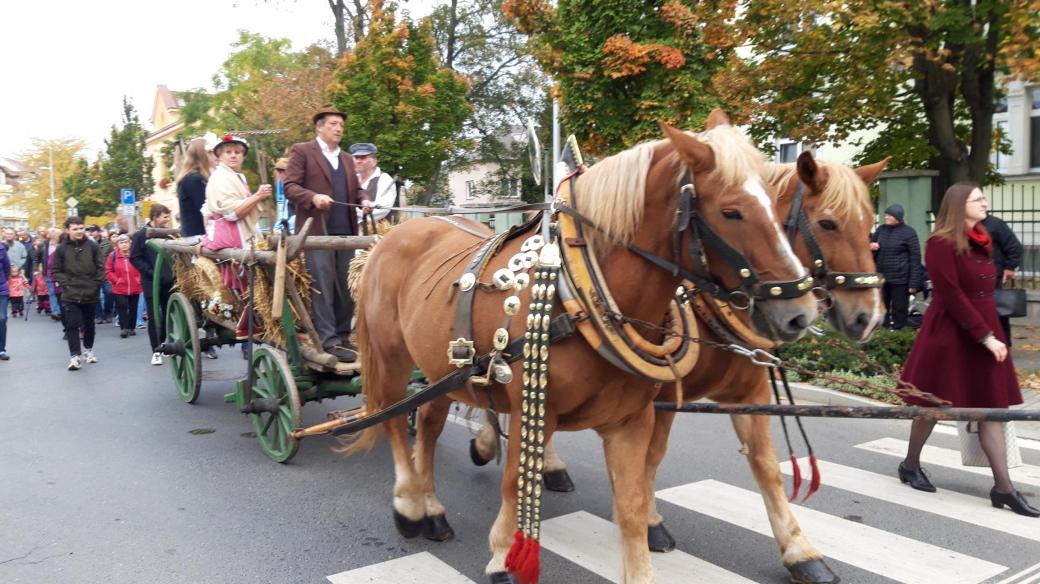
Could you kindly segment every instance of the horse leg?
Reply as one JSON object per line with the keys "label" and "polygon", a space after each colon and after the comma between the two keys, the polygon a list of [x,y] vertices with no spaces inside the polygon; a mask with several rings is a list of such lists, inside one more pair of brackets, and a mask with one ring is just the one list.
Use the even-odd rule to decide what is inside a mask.
{"label": "horse leg", "polygon": [[548,490],[558,492],[571,492],[576,489],[566,469],[566,464],[559,456],[554,445],[554,439],[548,439],[545,445],[545,453],[543,479],[544,487]]}
{"label": "horse leg", "polygon": [[[787,498],[777,458],[771,441],[770,418],[766,416],[732,415],[731,419],[738,438],[746,449],[748,461],[763,498],[772,530],[780,550],[783,564],[791,573],[791,581],[798,584],[809,583],[833,583],[839,580],[825,563],[820,552],[812,545],[801,531]],[[756,397],[760,400],[748,399],[747,402],[768,403],[769,385],[763,380]]]}
{"label": "horse leg", "polygon": [[445,509],[437,497],[434,476],[434,459],[437,440],[443,430],[452,402],[449,398],[443,397],[423,406],[419,411],[419,421],[416,435],[414,464],[422,486],[424,507],[424,517],[422,521],[422,533],[425,538],[436,541],[445,541],[454,537],[454,531],[446,520]]}
{"label": "horse leg", "polygon": [[489,546],[492,556],[484,571],[489,576],[491,584],[514,584],[515,580],[506,570],[505,561],[514,540],[514,534],[517,529],[517,482],[519,474],[519,458],[521,423],[520,416],[509,416],[509,437],[506,460],[503,470],[500,486],[501,492],[501,504],[499,513],[494,522],[489,535]]}
{"label": "horse leg", "polygon": [[484,466],[498,455],[499,451],[499,438],[492,422],[493,413],[489,410],[484,410],[485,417],[485,421],[483,425],[475,438],[471,439],[470,446],[470,454],[471,460],[475,466]]}
{"label": "horse leg", "polygon": [[600,431],[613,492],[615,520],[619,527],[623,553],[622,584],[642,584],[656,582],[650,559],[647,540],[648,497],[646,491],[647,484],[644,466],[640,467],[637,462],[645,459],[654,427],[653,405],[649,405],[640,412],[619,424]]}
{"label": "horse leg", "polygon": [[645,475],[648,503],[648,544],[650,551],[661,552],[669,552],[675,549],[676,542],[663,523],[663,518],[656,509],[655,483],[657,470],[662,462],[667,451],[667,443],[671,428],[675,418],[675,412],[659,411],[655,410],[654,428],[648,449],[646,461]]}

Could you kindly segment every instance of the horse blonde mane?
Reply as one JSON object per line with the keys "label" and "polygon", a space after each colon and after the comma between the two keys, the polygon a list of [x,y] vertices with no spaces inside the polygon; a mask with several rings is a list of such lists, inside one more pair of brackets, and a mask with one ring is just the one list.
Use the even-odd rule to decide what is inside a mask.
{"label": "horse blonde mane", "polygon": [[[599,244],[617,245],[629,241],[643,218],[646,180],[656,148],[666,145],[672,149],[666,160],[675,165],[677,183],[681,178],[686,168],[669,140],[657,140],[643,143],[605,159],[588,168],[575,183],[574,189],[578,200],[578,210],[601,229],[589,234]],[[751,179],[765,176],[767,170],[765,157],[739,129],[726,123],[701,133],[687,132],[709,146],[715,154],[715,167],[712,172],[726,185],[740,185]]]}
{"label": "horse blonde mane", "polygon": [[[872,218],[874,211],[867,187],[853,169],[843,165],[817,160],[816,164],[827,171],[827,182],[820,196],[819,208],[831,212],[838,220]],[[790,180],[798,180],[796,164],[792,163],[771,165],[768,180],[771,184],[780,188],[781,196],[786,192],[786,186]]]}
{"label": "horse blonde mane", "polygon": [[574,184],[574,193],[577,199],[577,210],[600,228],[592,237],[608,244],[619,244],[629,241],[643,218],[646,180],[654,154],[655,147],[660,141],[643,143],[602,160],[587,169]]}

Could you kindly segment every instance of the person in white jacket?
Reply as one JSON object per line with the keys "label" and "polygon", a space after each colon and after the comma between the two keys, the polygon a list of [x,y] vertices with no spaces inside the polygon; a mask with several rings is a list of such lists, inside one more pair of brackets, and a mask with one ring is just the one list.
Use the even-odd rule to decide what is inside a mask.
{"label": "person in white jacket", "polygon": [[[390,207],[396,206],[398,193],[396,182],[391,175],[383,173],[378,165],[378,148],[372,143],[357,143],[351,145],[348,150],[353,158],[361,187],[366,192],[373,203],[372,216],[376,222],[386,218],[392,213]],[[357,211],[359,221],[363,221],[363,211],[360,207]]]}

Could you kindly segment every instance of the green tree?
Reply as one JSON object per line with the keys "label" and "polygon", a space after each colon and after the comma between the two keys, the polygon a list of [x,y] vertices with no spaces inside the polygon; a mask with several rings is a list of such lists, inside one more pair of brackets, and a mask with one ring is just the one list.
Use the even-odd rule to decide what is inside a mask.
{"label": "green tree", "polygon": [[84,158],[77,158],[75,170],[62,181],[62,187],[66,196],[72,196],[78,200],[78,212],[82,217],[107,215],[115,212],[118,201],[114,201],[101,189],[102,173],[102,160],[100,156],[92,165]]}
{"label": "green tree", "polygon": [[436,7],[430,14],[442,64],[471,80],[466,98],[473,107],[473,112],[464,125],[463,135],[473,139],[474,148],[457,151],[446,163],[453,170],[463,168],[475,161],[494,163],[497,169],[481,189],[495,196],[501,196],[502,185],[512,185],[521,180],[524,199],[542,200],[542,190],[530,181],[530,167],[525,150],[525,144],[511,139],[529,120],[541,118],[551,107],[548,97],[548,79],[539,69],[528,46],[528,39],[501,10],[502,0],[452,0]]}
{"label": "green tree", "polygon": [[104,160],[101,166],[98,187],[98,204],[110,209],[120,202],[120,189],[133,188],[139,200],[153,193],[153,180],[152,173],[155,163],[146,151],[146,140],[148,133],[141,125],[136,111],[131,101],[124,96],[121,127],[112,126],[109,138],[105,140],[106,150]]}
{"label": "green tree", "polygon": [[55,190],[53,203],[55,222],[59,224],[68,215],[64,201],[68,196],[63,187],[65,179],[76,172],[78,165],[77,160],[85,148],[84,140],[67,138],[49,140],[33,138],[31,147],[18,155],[19,162],[31,171],[21,177],[18,188],[12,199],[12,204],[27,211],[29,215],[29,221],[31,226],[52,225],[51,177],[50,173],[53,172]]}
{"label": "green tree", "polygon": [[267,177],[256,162],[279,158],[294,143],[314,138],[309,118],[326,100],[325,91],[332,79],[336,61],[327,48],[313,44],[302,51],[294,52],[288,39],[272,39],[241,30],[232,53],[214,76],[212,90],[198,88],[180,94],[183,101],[182,118],[186,126],[180,134],[180,138],[190,138],[211,131],[221,134],[227,131],[273,131],[273,133],[245,135],[252,148],[244,167],[251,180]]}
{"label": "green tree", "polygon": [[381,166],[389,172],[400,169],[399,175],[424,186],[418,199],[421,204],[428,204],[439,191],[443,164],[455,151],[466,146],[468,141],[460,137],[460,130],[472,110],[466,99],[467,83],[464,78],[440,64],[429,18],[418,24],[407,21],[396,23],[394,9],[373,1],[371,19],[366,37],[343,56],[329,90],[328,96],[340,110],[348,113],[344,134],[352,141],[364,141],[378,144],[381,152]]}
{"label": "green tree", "polygon": [[544,70],[555,79],[562,102],[562,114],[568,129],[578,137],[587,153],[607,155],[647,139],[660,137],[659,120],[684,128],[698,125],[712,108],[720,104],[711,83],[712,75],[722,68],[735,45],[729,23],[735,11],[734,2],[721,0],[692,3],[676,0],[636,2],[629,0],[559,0],[554,8],[548,0],[506,0],[502,8],[532,40],[532,51]]}
{"label": "green tree", "polygon": [[1001,89],[999,77],[1006,74],[1034,78],[1040,71],[1040,39],[1036,16],[1040,11],[1039,0],[858,0],[826,1],[752,0],[742,3],[735,42],[748,45],[750,55],[743,59],[731,58],[729,68],[716,77],[716,84],[728,103],[751,120],[756,137],[785,135],[809,142],[844,142],[857,130],[879,130],[881,135],[865,147],[875,159],[879,153],[895,154],[901,167],[930,167],[940,172],[940,188],[959,180],[986,181],[990,154],[1001,138],[994,133],[992,119]]}

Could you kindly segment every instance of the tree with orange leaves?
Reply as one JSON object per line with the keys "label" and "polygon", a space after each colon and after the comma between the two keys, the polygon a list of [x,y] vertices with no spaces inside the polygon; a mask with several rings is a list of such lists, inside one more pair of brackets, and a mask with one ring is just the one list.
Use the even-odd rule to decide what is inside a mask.
{"label": "tree with orange leaves", "polygon": [[554,8],[548,0],[505,0],[503,10],[516,21],[521,31],[531,36],[533,54],[546,72],[554,77],[563,105],[562,111],[567,130],[575,133],[585,150],[594,154],[610,154],[647,139],[660,137],[658,120],[682,127],[697,127],[712,107],[720,104],[711,83],[712,76],[719,72],[736,46],[730,24],[735,15],[735,0],[716,0],[692,3],[679,0],[636,2],[629,0],[559,0]]}
{"label": "tree with orange leaves", "polygon": [[1040,74],[1040,0],[754,0],[746,3],[735,28],[739,36],[733,40],[750,48],[750,54],[731,57],[728,68],[716,75],[715,85],[727,103],[736,107],[738,116],[751,120],[756,137],[784,135],[812,143],[846,141],[853,131],[875,129],[881,132],[863,150],[872,157],[885,153],[895,155],[892,167],[929,167],[940,171],[939,194],[951,183],[962,180],[987,181],[991,151],[996,141],[992,120],[1002,89],[1002,79],[1013,77],[1036,80]]}

